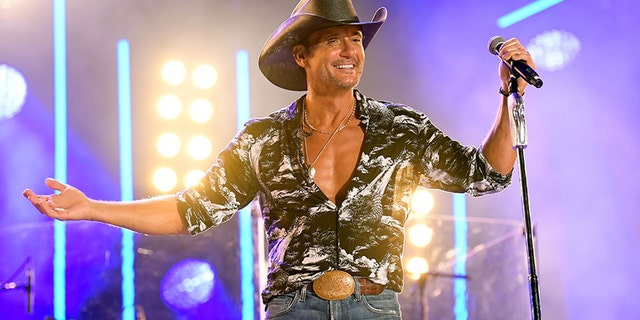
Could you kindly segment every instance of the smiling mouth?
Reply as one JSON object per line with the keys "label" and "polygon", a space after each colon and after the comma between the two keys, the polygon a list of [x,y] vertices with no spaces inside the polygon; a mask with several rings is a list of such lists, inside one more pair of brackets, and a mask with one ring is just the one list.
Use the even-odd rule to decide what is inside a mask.
{"label": "smiling mouth", "polygon": [[354,65],[352,64],[339,64],[341,65],[337,65],[335,66],[339,69],[354,69]]}

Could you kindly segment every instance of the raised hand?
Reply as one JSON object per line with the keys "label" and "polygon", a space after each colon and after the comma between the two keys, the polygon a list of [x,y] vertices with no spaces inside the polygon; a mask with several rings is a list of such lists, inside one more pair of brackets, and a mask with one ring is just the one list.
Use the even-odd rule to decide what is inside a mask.
{"label": "raised hand", "polygon": [[49,217],[60,220],[85,220],[90,219],[90,201],[83,192],[71,186],[51,178],[47,178],[44,183],[50,188],[59,192],[58,194],[42,195],[38,195],[29,189],[24,190],[23,194],[34,206],[41,213]]}

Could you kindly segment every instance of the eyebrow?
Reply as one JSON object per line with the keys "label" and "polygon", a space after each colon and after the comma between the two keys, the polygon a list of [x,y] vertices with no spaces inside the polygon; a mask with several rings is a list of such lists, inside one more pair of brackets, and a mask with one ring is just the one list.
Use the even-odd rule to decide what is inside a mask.
{"label": "eyebrow", "polygon": [[[325,34],[321,36],[322,39],[326,38],[338,36],[343,33],[341,32],[333,31],[335,32],[330,32]],[[356,30],[349,36],[363,36],[363,34],[360,30]]]}

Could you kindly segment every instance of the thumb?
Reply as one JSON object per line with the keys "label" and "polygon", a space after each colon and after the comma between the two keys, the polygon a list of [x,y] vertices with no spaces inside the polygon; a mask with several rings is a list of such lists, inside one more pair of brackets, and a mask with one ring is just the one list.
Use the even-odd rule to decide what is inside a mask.
{"label": "thumb", "polygon": [[48,178],[45,180],[45,184],[50,188],[54,190],[61,191],[68,187],[67,185],[59,181],[52,178]]}

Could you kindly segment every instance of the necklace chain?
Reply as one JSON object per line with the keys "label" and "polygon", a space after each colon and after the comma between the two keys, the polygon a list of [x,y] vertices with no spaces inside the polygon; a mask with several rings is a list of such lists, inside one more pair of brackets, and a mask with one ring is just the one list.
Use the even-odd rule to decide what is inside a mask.
{"label": "necklace chain", "polygon": [[[308,121],[306,109],[306,104],[303,108],[303,117],[304,125],[308,127],[313,131],[323,134],[327,135],[331,135],[343,130],[349,124],[355,113],[355,102],[354,105],[352,109],[351,116],[347,119],[346,123],[344,117],[341,123],[333,132],[325,131],[316,128]],[[346,114],[345,117],[346,119]]]}
{"label": "necklace chain", "polygon": [[[355,101],[352,108],[352,112],[345,116],[342,120],[340,125],[333,130],[333,132],[327,132],[319,130],[310,125],[307,119],[306,112],[306,105],[303,104],[303,114],[304,124],[314,131],[324,134],[330,135],[329,137],[313,160],[308,166],[309,174],[310,178],[313,179],[315,175],[315,170],[314,166],[320,157],[336,134],[344,129],[349,124],[351,120],[355,115]],[[304,150],[305,158],[308,159],[307,137],[304,137]]]}

